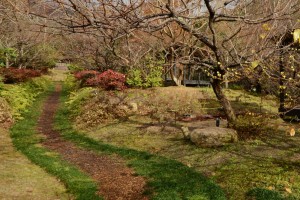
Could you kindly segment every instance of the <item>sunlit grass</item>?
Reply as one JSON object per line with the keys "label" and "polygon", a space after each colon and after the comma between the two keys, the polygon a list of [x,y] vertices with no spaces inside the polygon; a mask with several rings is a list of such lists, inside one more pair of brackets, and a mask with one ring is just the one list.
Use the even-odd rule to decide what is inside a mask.
{"label": "sunlit grass", "polygon": [[[250,93],[243,90],[224,89],[225,94],[235,107],[236,109],[237,110],[241,108],[245,109],[249,109],[270,113],[277,113],[278,111],[278,101],[275,96],[267,95],[253,95]],[[199,90],[208,96],[208,99],[213,99],[217,100],[214,93],[212,88],[211,88],[205,87],[207,88],[199,88]],[[218,103],[217,105],[214,105],[217,107]]]}
{"label": "sunlit grass", "polygon": [[13,148],[12,142],[10,138],[7,130],[0,128],[0,147],[1,151],[0,158],[0,167],[1,171],[0,176],[0,199],[31,199],[35,200],[42,199],[69,199],[73,197],[69,194],[67,194],[64,185],[52,176],[47,173],[39,167],[31,163],[25,156],[18,152]]}
{"label": "sunlit grass", "polygon": [[51,80],[56,81],[64,81],[66,78],[69,72],[67,71],[54,68],[54,69],[49,70],[50,73],[49,73],[48,77],[52,78],[51,79]]}

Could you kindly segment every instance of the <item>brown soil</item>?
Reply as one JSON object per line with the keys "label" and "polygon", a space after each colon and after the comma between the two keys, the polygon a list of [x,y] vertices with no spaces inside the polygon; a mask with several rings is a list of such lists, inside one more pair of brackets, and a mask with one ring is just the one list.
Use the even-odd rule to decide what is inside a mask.
{"label": "brown soil", "polygon": [[55,92],[49,97],[45,103],[41,116],[38,123],[38,130],[47,137],[43,145],[52,150],[61,154],[64,159],[75,165],[88,174],[99,184],[99,195],[109,200],[147,200],[148,198],[143,194],[146,183],[145,178],[138,176],[136,176],[134,171],[127,167],[123,159],[114,155],[100,155],[88,150],[82,149],[76,146],[72,143],[63,139],[57,131],[53,130],[54,115],[58,107],[61,88],[62,86],[58,85]]}

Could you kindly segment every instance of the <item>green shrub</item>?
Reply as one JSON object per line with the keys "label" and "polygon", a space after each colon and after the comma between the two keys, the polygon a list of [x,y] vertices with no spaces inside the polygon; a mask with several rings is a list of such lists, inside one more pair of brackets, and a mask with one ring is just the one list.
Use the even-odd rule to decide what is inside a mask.
{"label": "green shrub", "polygon": [[3,89],[1,90],[0,91],[0,96],[4,98],[9,104],[12,110],[13,115],[16,120],[21,119],[22,119],[21,114],[23,112],[27,112],[27,107],[30,106],[35,99],[37,95],[46,90],[50,85],[50,80],[40,77],[38,78],[32,79],[31,81],[24,83],[20,84],[8,85],[4,85]]}
{"label": "green shrub", "polygon": [[12,63],[13,65],[13,61],[11,64],[10,62],[14,60],[18,55],[17,53],[17,49],[13,48],[5,47],[0,44],[0,67],[3,67],[7,65],[7,63],[10,67]]}
{"label": "green shrub", "polygon": [[130,86],[135,87],[143,87],[143,83],[141,70],[137,69],[133,69],[129,70],[129,71],[127,75],[126,83]]}
{"label": "green shrub", "polygon": [[163,69],[164,59],[160,57],[155,57],[148,55],[147,55],[143,61],[136,67],[128,71],[126,83],[130,86],[135,87],[145,87],[143,88],[152,87],[157,87],[162,86],[163,81],[162,77],[163,73]]}
{"label": "green shrub", "polygon": [[84,68],[76,64],[71,64],[73,63],[67,65],[67,66],[71,73],[72,71],[72,73],[84,70]]}
{"label": "green shrub", "polygon": [[71,92],[68,101],[67,100],[66,104],[68,108],[72,113],[72,115],[74,115],[79,114],[81,105],[85,102],[84,101],[90,98],[93,90],[96,90],[90,87],[84,87],[86,88],[82,88],[75,92]]}
{"label": "green shrub", "polygon": [[67,90],[70,91],[74,91],[80,87],[80,83],[77,81],[76,80],[76,79],[73,74],[68,74],[64,82],[64,84]]}
{"label": "green shrub", "polygon": [[49,87],[50,84],[51,86],[51,81],[48,79],[43,77],[39,77],[34,79],[33,79],[29,81],[25,84],[24,85],[24,86],[38,95],[40,93],[46,91]]}
{"label": "green shrub", "polygon": [[21,114],[21,112],[25,112],[27,111],[26,109],[34,100],[34,93],[31,92],[27,89],[21,85],[12,85],[5,87],[5,89],[1,91],[0,96],[1,96],[6,99],[10,106],[11,106],[14,118],[17,119],[22,119]]}
{"label": "green shrub", "polygon": [[248,113],[249,114],[238,116],[238,117],[234,124],[230,125],[238,132],[240,139],[247,139],[256,137],[260,135],[261,135],[267,131],[268,116],[260,114]]}
{"label": "green shrub", "polygon": [[150,67],[150,71],[145,80],[146,80],[144,85],[147,87],[157,87],[162,86],[162,80],[163,82],[162,75],[163,67],[161,66],[157,66],[152,63],[151,63],[149,67]]}

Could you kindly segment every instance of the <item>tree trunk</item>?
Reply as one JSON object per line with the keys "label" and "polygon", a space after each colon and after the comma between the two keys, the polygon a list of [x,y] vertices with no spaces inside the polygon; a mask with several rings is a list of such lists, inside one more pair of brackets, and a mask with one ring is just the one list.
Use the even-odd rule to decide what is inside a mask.
{"label": "tree trunk", "polygon": [[230,102],[229,101],[224,93],[222,88],[221,85],[221,81],[217,79],[213,79],[212,84],[213,89],[216,96],[223,108],[228,121],[229,125],[233,123],[236,119],[236,116]]}
{"label": "tree trunk", "polygon": [[181,85],[181,80],[176,77],[172,72],[170,72],[172,80],[173,80],[176,85],[177,86],[181,86],[182,84]]}
{"label": "tree trunk", "polygon": [[180,86],[183,84],[181,83],[182,81],[180,73],[181,74],[179,63],[176,62],[176,59],[174,55],[174,50],[171,48],[172,51],[171,52],[170,61],[169,59],[170,64],[170,68],[169,72],[172,80],[173,80],[176,85],[176,86]]}
{"label": "tree trunk", "polygon": [[[173,69],[173,66],[170,70],[170,75],[172,80],[175,82],[176,86],[182,86],[182,76],[180,74],[181,72],[179,68],[177,68],[176,73]],[[179,76],[178,74],[179,72]]]}
{"label": "tree trunk", "polygon": [[279,107],[278,111],[280,112],[284,112],[285,110],[285,96],[286,90],[284,84],[284,77],[285,69],[283,61],[283,54],[282,50],[280,50],[279,61],[279,70],[280,74],[279,83]]}
{"label": "tree trunk", "polygon": [[6,59],[6,68],[9,68],[10,63],[9,65],[9,59],[7,53],[5,54],[6,56],[5,55]]}
{"label": "tree trunk", "polygon": [[228,83],[230,82],[228,82],[227,73],[224,77],[225,84],[225,88],[228,89],[229,85]]}

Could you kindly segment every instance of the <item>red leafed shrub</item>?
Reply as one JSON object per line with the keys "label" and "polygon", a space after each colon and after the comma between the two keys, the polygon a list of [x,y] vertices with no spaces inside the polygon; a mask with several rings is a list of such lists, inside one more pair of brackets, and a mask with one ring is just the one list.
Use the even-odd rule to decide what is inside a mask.
{"label": "red leafed shrub", "polygon": [[3,81],[5,83],[17,83],[24,82],[32,78],[41,76],[41,72],[39,70],[27,69],[9,68],[2,68],[1,70],[0,68],[0,73],[3,78],[4,78]]}
{"label": "red leafed shrub", "polygon": [[114,71],[112,70],[108,70],[100,74],[98,74],[94,77],[90,78],[86,81],[86,85],[91,86],[99,86],[106,90],[122,90],[126,88],[125,84],[126,78],[125,80],[125,75]]}
{"label": "red leafed shrub", "polygon": [[87,80],[95,77],[100,73],[94,70],[84,70],[82,71],[76,72],[74,75],[75,78],[79,81],[80,81],[81,86],[87,85]]}

